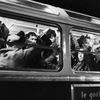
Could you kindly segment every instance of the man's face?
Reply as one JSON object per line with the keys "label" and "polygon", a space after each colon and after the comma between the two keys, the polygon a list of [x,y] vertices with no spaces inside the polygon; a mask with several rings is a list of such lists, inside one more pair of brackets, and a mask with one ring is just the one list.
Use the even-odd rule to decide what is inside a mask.
{"label": "man's face", "polygon": [[50,38],[50,39],[52,43],[56,41],[56,39],[52,34]]}
{"label": "man's face", "polygon": [[83,61],[84,57],[84,54],[82,52],[78,52],[78,57],[79,61]]}
{"label": "man's face", "polygon": [[30,35],[28,39],[29,42],[32,43],[36,43],[36,38],[37,40],[36,36],[32,35]]}

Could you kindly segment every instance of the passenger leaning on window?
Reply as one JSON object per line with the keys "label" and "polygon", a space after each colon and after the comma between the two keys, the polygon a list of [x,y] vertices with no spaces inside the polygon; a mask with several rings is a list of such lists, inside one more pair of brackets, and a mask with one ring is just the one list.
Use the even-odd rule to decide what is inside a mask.
{"label": "passenger leaning on window", "polygon": [[23,32],[22,31],[17,34],[14,35],[16,36],[12,35],[8,36],[8,39],[6,40],[12,41],[10,43],[12,44],[8,46],[12,46],[8,48],[6,48],[1,50],[0,59],[0,67],[5,68],[24,68],[28,62],[29,62],[32,57],[31,57],[34,52],[34,47],[32,47],[25,49],[25,45],[24,45],[26,41],[26,38],[25,40],[26,37],[23,37],[22,34]]}
{"label": "passenger leaning on window", "polygon": [[90,69],[90,67],[88,63],[87,65],[86,58],[88,59],[86,55],[83,53],[81,52],[85,50],[81,49],[80,48],[80,52],[77,52],[77,63],[74,63],[73,68],[73,70],[78,71],[89,71]]}
{"label": "passenger leaning on window", "polygon": [[[75,63],[76,64],[73,64],[74,67],[72,68],[76,69],[76,67],[79,71],[79,69],[84,71],[94,70],[95,61],[94,60],[95,56],[91,53],[92,45],[94,43],[90,43],[90,40],[92,40],[88,37],[83,35],[77,40],[79,44],[79,51],[77,54],[76,60],[77,59]],[[80,63],[79,58],[79,52],[80,52],[84,55],[84,58]],[[81,51],[81,50],[82,50],[83,51]],[[79,67],[80,67],[81,68],[79,68]]]}
{"label": "passenger leaning on window", "polygon": [[41,36],[40,37],[41,41],[41,45],[44,46],[48,47],[49,48],[50,47],[54,49],[42,49],[41,52],[42,63],[44,64],[45,68],[48,68],[55,69],[57,65],[57,57],[56,56],[59,50],[57,49],[59,49],[57,44],[56,43],[56,34],[54,30],[50,29],[49,29]]}
{"label": "passenger leaning on window", "polygon": [[[3,68],[41,68],[42,64],[41,60],[42,58],[40,53],[45,51],[45,57],[44,55],[45,59],[44,60],[49,57],[54,53],[52,52],[47,49],[44,49],[40,47],[43,46],[50,46],[52,43],[52,41],[50,41],[50,37],[51,39],[53,32],[52,34],[52,30],[50,33],[46,33],[46,35],[42,38],[38,38],[36,34],[34,32],[30,32],[24,36],[24,32],[22,31],[18,32],[20,33],[14,34],[17,36],[11,35],[9,35],[7,39],[9,43],[8,44],[9,46],[8,47],[10,46],[10,48],[7,48],[1,50],[0,57],[0,67]],[[49,63],[52,63],[50,58],[48,61]],[[47,61],[45,62],[46,64],[47,62]],[[54,59],[53,57],[52,60]],[[11,45],[9,45],[10,43]]]}

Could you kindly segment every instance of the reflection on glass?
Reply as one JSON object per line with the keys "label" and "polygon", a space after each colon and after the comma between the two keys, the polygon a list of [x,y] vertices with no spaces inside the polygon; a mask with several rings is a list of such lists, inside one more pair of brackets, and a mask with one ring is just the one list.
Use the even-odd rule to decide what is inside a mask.
{"label": "reflection on glass", "polygon": [[80,30],[71,30],[70,32],[71,48],[71,61],[72,69],[76,71],[100,71],[100,35],[98,33],[94,33]]}
{"label": "reflection on glass", "polygon": [[14,69],[18,70],[25,69],[23,70],[34,69],[58,69],[59,67],[60,57],[60,32],[58,29],[58,27],[53,27],[40,24],[36,23],[32,23],[23,21],[16,20],[8,18],[0,17],[0,69]]}

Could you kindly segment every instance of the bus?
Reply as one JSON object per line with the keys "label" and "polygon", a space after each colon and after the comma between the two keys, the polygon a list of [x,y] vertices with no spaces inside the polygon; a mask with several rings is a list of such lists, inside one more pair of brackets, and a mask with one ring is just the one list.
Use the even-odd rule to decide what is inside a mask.
{"label": "bus", "polygon": [[[3,98],[16,99],[14,98],[27,99],[33,99],[37,100],[44,99],[55,99],[62,100],[60,99],[69,100],[78,100],[76,99],[85,100],[99,100],[100,96],[100,70],[99,66],[100,62],[100,22],[100,18],[95,17],[64,9],[59,7],[55,7],[51,5],[45,4],[31,0],[0,0],[0,81],[1,95]],[[12,92],[7,92],[10,90]]]}

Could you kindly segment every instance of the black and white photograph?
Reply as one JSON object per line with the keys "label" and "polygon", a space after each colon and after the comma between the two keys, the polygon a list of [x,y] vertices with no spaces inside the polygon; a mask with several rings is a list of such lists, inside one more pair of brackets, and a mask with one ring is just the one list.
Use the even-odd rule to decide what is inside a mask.
{"label": "black and white photograph", "polygon": [[13,100],[17,99],[26,100],[100,100],[100,1],[98,0],[0,0],[0,90],[0,94],[1,100]]}

